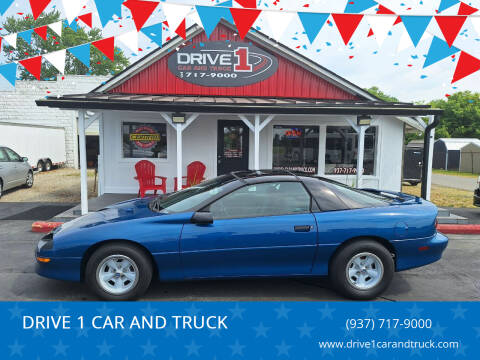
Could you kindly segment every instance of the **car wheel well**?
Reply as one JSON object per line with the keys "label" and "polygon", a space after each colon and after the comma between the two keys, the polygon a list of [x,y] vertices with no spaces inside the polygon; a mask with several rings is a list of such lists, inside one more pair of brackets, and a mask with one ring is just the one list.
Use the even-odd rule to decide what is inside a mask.
{"label": "car wheel well", "polygon": [[361,237],[356,237],[349,239],[345,241],[335,250],[334,254],[330,257],[329,264],[329,268],[330,270],[331,263],[332,261],[339,252],[344,248],[350,244],[354,242],[365,240],[375,241],[376,242],[385,247],[391,254],[394,261],[395,266],[396,268],[396,250],[392,244],[387,240],[384,238],[376,236],[359,236]]}
{"label": "car wheel well", "polygon": [[142,245],[134,241],[122,239],[112,239],[108,240],[105,240],[97,243],[88,248],[85,252],[81,262],[81,270],[80,277],[82,282],[84,281],[85,275],[86,266],[90,258],[95,251],[105,245],[115,243],[120,243],[132,245],[136,247],[142,251],[150,261],[152,265],[153,273],[153,278],[158,277],[158,269],[156,265],[153,257],[151,253]]}

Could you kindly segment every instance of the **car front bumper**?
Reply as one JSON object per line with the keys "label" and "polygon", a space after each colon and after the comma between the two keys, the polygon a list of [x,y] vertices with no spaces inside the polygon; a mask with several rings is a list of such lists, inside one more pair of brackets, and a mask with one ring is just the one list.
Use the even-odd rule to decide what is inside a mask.
{"label": "car front bumper", "polygon": [[[82,258],[78,257],[59,257],[55,256],[53,244],[53,240],[45,240],[45,236],[37,242],[37,246],[35,248],[35,270],[38,275],[45,277],[59,280],[76,281],[81,281],[81,268]],[[40,262],[37,258],[48,259],[48,262]]]}

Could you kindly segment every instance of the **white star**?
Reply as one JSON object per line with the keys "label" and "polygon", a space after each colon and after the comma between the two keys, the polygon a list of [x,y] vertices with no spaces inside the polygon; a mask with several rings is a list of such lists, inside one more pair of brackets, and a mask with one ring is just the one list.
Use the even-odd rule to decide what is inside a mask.
{"label": "white star", "polygon": [[367,308],[362,309],[365,313],[367,318],[376,318],[377,315],[376,315],[379,311],[379,309],[372,307],[374,306],[370,303],[369,307]]}
{"label": "white star", "polygon": [[267,338],[267,331],[271,328],[263,326],[263,322],[259,322],[261,323],[256,327],[253,327],[253,328],[256,332],[256,337],[262,337]]}
{"label": "white star", "polygon": [[480,327],[474,327],[474,329],[476,332],[476,338],[479,338],[480,336]]}
{"label": "white star", "polygon": [[141,309],[142,312],[147,316],[153,316],[157,311],[157,309],[152,307],[150,303],[148,303],[146,307]]}
{"label": "white star", "polygon": [[466,356],[465,351],[468,347],[468,346],[461,343],[460,343],[458,348],[457,348],[455,352],[455,356],[462,355],[462,356]]}
{"label": "white star", "polygon": [[292,346],[286,344],[284,340],[282,340],[282,343],[278,345],[275,345],[275,348],[276,346],[278,353],[277,351],[277,356],[283,355],[288,356],[289,356],[289,351]]}
{"label": "white star", "polygon": [[18,342],[18,340],[15,340],[15,343],[11,345],[7,346],[10,348],[10,355],[11,357],[15,355],[23,356],[23,354],[22,352],[25,345],[20,345]]}
{"label": "white star", "polygon": [[193,339],[190,345],[185,345],[185,347],[187,350],[187,356],[189,356],[194,355],[199,356],[199,349],[203,346],[201,345],[197,345]]}
{"label": "white star", "polygon": [[327,302],[324,307],[317,310],[320,311],[322,314],[321,320],[322,318],[322,320],[326,318],[333,319],[333,317],[332,315],[335,310],[334,308],[330,308]]}
{"label": "white star", "polygon": [[446,329],[446,327],[441,327],[438,322],[437,322],[434,327],[431,328],[432,332],[433,332],[432,337],[434,338],[438,336],[441,337],[443,337],[443,334]]}
{"label": "white star", "polygon": [[102,304],[104,305],[100,308],[97,308],[96,311],[100,314],[98,315],[104,316],[104,317],[109,315],[113,310],[113,309],[107,307],[105,303]]}
{"label": "white star", "polygon": [[88,331],[91,329],[88,327],[83,327],[85,328],[78,327],[77,329],[76,327],[77,333],[76,338],[83,337],[88,338]]}
{"label": "white star", "polygon": [[277,319],[283,318],[288,319],[288,314],[291,310],[291,309],[284,307],[286,306],[282,303],[280,307],[274,309],[277,313]]}
{"label": "white star", "polygon": [[147,342],[145,345],[141,345],[142,348],[144,352],[143,351],[143,356],[150,355],[155,356],[155,350],[158,346],[151,343],[150,339],[149,338]]}
{"label": "white star", "polygon": [[104,340],[102,344],[96,346],[99,352],[99,356],[106,355],[111,355],[110,350],[115,346],[111,345],[108,345],[105,340]]}
{"label": "white star", "polygon": [[173,324],[170,324],[169,326],[165,328],[165,333],[166,337],[170,337],[171,336],[175,338],[177,338],[177,330]]}
{"label": "white star", "polygon": [[421,357],[422,355],[422,354],[419,348],[412,348],[410,353],[410,357],[414,357],[412,356],[417,355]]}
{"label": "white star", "polygon": [[22,312],[26,310],[24,309],[19,307],[17,303],[16,303],[14,307],[8,309],[8,310],[11,314],[10,319],[21,318]]}
{"label": "white star", "polygon": [[395,337],[395,338],[399,338],[400,337],[399,335],[400,329],[401,328],[392,326],[393,327],[391,327],[387,329],[388,333],[388,338]]}
{"label": "white star", "polygon": [[311,333],[314,328],[315,327],[312,327],[308,326],[306,322],[305,322],[302,327],[297,327],[297,328],[300,332],[300,338],[303,338],[304,336],[311,337]]}
{"label": "white star", "polygon": [[243,311],[244,313],[246,309],[244,308],[240,308],[238,303],[237,303],[234,308],[229,309],[229,310],[232,314],[232,319],[238,318],[243,319]]}
{"label": "white star", "polygon": [[53,311],[56,315],[60,316],[64,316],[67,312],[69,309],[64,307],[62,303],[60,303],[57,307],[53,309]]}
{"label": "white star", "polygon": [[202,309],[198,309],[195,305],[195,303],[192,303],[190,307],[185,309],[186,313],[191,316],[196,316],[201,310]]}
{"label": "white star", "polygon": [[467,310],[467,309],[462,307],[459,302],[456,308],[452,308],[451,310],[454,314],[454,319],[461,318],[461,319],[465,319],[465,313]]}
{"label": "white star", "polygon": [[239,340],[238,342],[238,338],[235,343],[235,344],[229,346],[232,350],[232,356],[237,355],[243,356],[243,349],[247,346],[243,345],[240,345]]}
{"label": "white star", "polygon": [[421,313],[423,312],[423,309],[418,307],[416,303],[410,308],[406,310],[409,312],[411,318],[416,318],[421,317]]}
{"label": "white star", "polygon": [[220,329],[209,329],[210,332],[209,337],[216,337],[220,338],[221,336]]}
{"label": "white star", "polygon": [[60,355],[67,356],[66,351],[69,347],[68,345],[64,345],[62,341],[60,339],[57,345],[53,345],[53,347],[55,350],[55,356]]}

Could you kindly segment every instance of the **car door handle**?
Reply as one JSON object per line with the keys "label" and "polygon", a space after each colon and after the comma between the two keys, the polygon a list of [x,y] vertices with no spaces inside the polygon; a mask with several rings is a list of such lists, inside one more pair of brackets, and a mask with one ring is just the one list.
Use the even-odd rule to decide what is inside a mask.
{"label": "car door handle", "polygon": [[294,227],[294,231],[297,232],[308,232],[314,227],[310,225],[297,225],[295,226]]}

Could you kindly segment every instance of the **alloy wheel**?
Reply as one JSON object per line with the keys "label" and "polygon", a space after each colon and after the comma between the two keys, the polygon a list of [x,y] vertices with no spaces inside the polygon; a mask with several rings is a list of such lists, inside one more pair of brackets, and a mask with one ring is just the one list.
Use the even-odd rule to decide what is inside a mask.
{"label": "alloy wheel", "polygon": [[383,264],[379,257],[372,253],[365,252],[354,255],[347,264],[346,271],[346,276],[349,283],[354,287],[361,290],[367,290],[372,288],[379,284],[383,277],[384,271]]}
{"label": "alloy wheel", "polygon": [[139,279],[139,272],[137,264],[130,258],[124,255],[111,255],[101,261],[97,268],[96,276],[99,286],[106,292],[115,295],[121,295],[126,293],[135,287]]}

